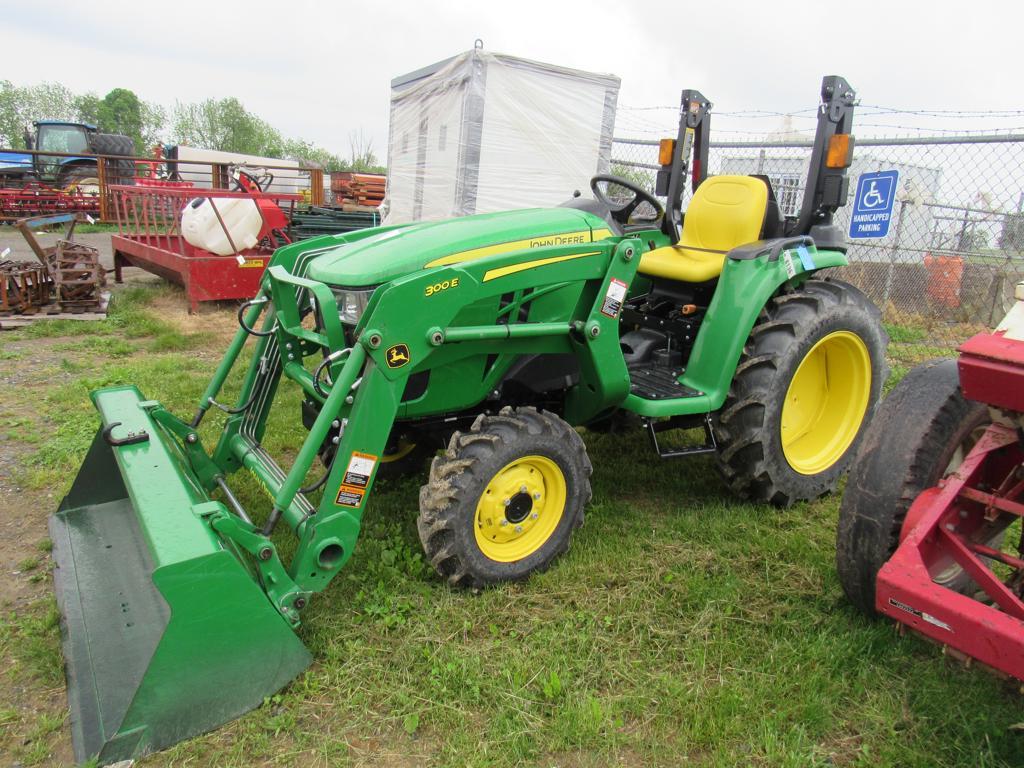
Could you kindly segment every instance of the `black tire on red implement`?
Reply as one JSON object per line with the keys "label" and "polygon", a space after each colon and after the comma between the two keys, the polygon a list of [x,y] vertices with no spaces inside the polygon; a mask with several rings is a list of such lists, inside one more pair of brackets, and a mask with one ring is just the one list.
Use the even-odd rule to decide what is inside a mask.
{"label": "black tire on red implement", "polygon": [[[899,543],[902,527],[910,506],[921,492],[931,487],[957,466],[990,420],[987,406],[966,400],[960,391],[956,360],[938,360],[913,368],[884,400],[865,435],[849,478],[839,513],[836,559],[837,571],[845,595],[859,610],[874,615],[877,571],[892,557]],[[962,570],[954,566],[935,579],[949,589],[964,591],[973,583]],[[991,543],[998,544],[1003,536],[999,531]]]}

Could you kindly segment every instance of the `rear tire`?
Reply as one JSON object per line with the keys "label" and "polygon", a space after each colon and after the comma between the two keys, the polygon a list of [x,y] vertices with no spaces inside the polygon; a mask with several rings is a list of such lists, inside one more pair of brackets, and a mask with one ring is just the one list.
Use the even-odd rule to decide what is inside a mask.
{"label": "rear tire", "polygon": [[[134,156],[136,148],[132,139],[126,136],[115,134],[98,133],[92,135],[90,139],[90,149],[94,154],[110,156]],[[135,163],[128,160],[108,160],[106,168],[107,184],[128,184],[133,182],[136,175]]]}
{"label": "rear tire", "polygon": [[[941,478],[955,469],[990,420],[987,406],[966,400],[960,391],[956,360],[933,361],[914,368],[886,398],[865,435],[844,494],[838,521],[836,563],[842,588],[851,603],[866,614],[875,614],[876,574],[899,546],[903,524],[910,506],[921,492],[936,485]],[[963,592],[973,583],[964,571],[956,566],[935,581],[950,589]],[[990,544],[997,547],[1003,538],[1000,532]]]}
{"label": "rear tire", "polygon": [[453,586],[479,588],[505,581],[521,580],[548,567],[556,557],[568,550],[573,531],[584,523],[584,508],[591,498],[589,478],[592,470],[582,439],[569,425],[555,415],[528,407],[516,409],[506,407],[496,416],[480,415],[468,431],[454,433],[444,454],[433,459],[429,482],[421,488],[418,528],[425,553],[437,571]]}
{"label": "rear tire", "polygon": [[816,498],[833,491],[855,456],[858,443],[877,403],[889,370],[884,356],[888,339],[881,325],[879,312],[866,296],[851,285],[835,280],[809,279],[797,290],[774,297],[766,306],[747,341],[726,400],[716,417],[715,430],[718,446],[718,468],[732,491],[741,497],[785,507],[798,501]]}

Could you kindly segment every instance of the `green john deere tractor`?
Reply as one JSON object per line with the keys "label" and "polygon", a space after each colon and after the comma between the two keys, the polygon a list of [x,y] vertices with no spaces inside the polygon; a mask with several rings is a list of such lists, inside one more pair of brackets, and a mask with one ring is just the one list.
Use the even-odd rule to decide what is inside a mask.
{"label": "green john deere tractor", "polygon": [[[782,218],[766,177],[706,177],[710,104],[696,91],[683,91],[678,138],[663,142],[656,194],[616,177],[595,177],[592,198],[577,197],[561,207],[472,216],[450,221],[383,227],[289,245],[276,251],[257,296],[239,309],[240,328],[190,420],[182,420],[129,385],[92,393],[102,424],[71,490],[51,522],[76,755],[108,761],[139,755],[216,726],[250,709],[302,671],[311,658],[295,634],[304,606],[333,579],[352,555],[376,477],[383,469],[411,471],[434,453],[420,496],[418,527],[425,551],[437,571],[453,585],[477,588],[530,575],[564,552],[590,498],[590,463],[576,427],[645,429],[661,458],[713,452],[729,487],[744,497],[784,505],[830,492],[848,465],[887,374],[878,312],[857,289],[817,272],[846,264],[843,240],[831,217],[846,201],[854,92],[842,78],[827,76],[800,216]],[[290,467],[280,467],[261,444],[278,386],[299,387],[306,434]],[[228,482],[242,468],[254,475],[272,501],[265,510],[243,509]],[[665,449],[665,430],[702,427],[706,440],[698,448]],[[212,407],[226,414],[217,445],[203,446],[196,429]],[[226,399],[221,389],[248,342],[253,349],[241,390]],[[286,527],[295,537],[294,553],[283,559],[276,544]],[[680,209],[690,175],[694,191],[684,216]]]}

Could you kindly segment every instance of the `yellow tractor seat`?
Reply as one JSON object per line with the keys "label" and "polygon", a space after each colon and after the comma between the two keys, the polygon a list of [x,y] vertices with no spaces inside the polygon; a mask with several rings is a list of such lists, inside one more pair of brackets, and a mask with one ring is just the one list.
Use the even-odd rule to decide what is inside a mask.
{"label": "yellow tractor seat", "polygon": [[643,255],[638,270],[641,274],[692,283],[707,281],[718,277],[722,270],[726,253],[733,248],[758,240],[763,230],[768,202],[768,189],[764,180],[750,176],[732,175],[708,177],[697,189],[685,213],[679,244],[654,249]]}

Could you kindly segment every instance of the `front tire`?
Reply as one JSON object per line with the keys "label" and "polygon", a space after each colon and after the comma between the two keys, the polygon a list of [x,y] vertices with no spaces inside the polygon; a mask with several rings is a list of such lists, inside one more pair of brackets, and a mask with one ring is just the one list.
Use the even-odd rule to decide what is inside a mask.
{"label": "front tire", "polygon": [[797,290],[774,297],[766,306],[746,344],[726,400],[716,419],[719,469],[732,491],[741,497],[785,507],[797,501],[813,499],[833,491],[851,463],[864,428],[874,410],[889,372],[884,353],[888,340],[880,321],[880,313],[865,295],[852,286],[837,280],[809,279]]}
{"label": "front tire", "polygon": [[467,432],[455,432],[444,455],[433,458],[429,482],[421,488],[418,528],[425,553],[437,571],[453,586],[480,588],[500,582],[525,579],[534,572],[546,569],[556,557],[568,550],[573,531],[584,523],[584,508],[591,498],[589,478],[592,470],[582,439],[569,425],[555,415],[527,407],[516,409],[506,407],[496,416],[480,415]]}
{"label": "front tire", "polygon": [[96,167],[91,165],[74,165],[63,170],[58,181],[58,186],[62,189],[68,191],[75,190],[79,194],[97,196],[100,191],[99,181]]}

